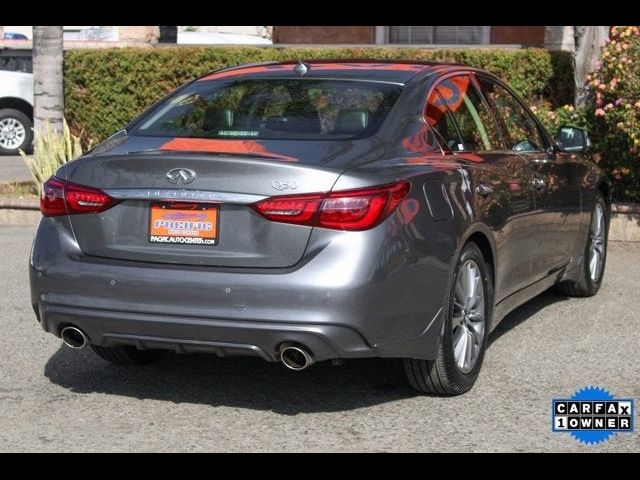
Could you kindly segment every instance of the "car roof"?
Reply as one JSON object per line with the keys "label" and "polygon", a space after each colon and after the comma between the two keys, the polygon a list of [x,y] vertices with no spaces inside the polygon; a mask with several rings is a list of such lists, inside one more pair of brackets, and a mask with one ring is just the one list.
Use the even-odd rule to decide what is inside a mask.
{"label": "car roof", "polygon": [[208,73],[199,78],[198,81],[207,81],[240,76],[268,78],[273,77],[284,78],[288,77],[297,78],[301,76],[294,71],[294,67],[302,62],[308,70],[304,75],[305,78],[341,78],[369,80],[405,84],[418,75],[444,70],[449,71],[461,69],[471,69],[466,65],[441,62],[406,60],[350,59],[323,59],[307,61],[297,60],[278,62],[269,62],[234,66],[221,69]]}

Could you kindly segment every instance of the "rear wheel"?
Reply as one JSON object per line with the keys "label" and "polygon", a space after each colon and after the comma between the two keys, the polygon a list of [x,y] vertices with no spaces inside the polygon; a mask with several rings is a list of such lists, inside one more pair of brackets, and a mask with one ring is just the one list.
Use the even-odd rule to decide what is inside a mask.
{"label": "rear wheel", "polygon": [[580,272],[577,280],[563,282],[556,285],[556,289],[561,293],[569,296],[582,297],[587,297],[595,295],[598,291],[601,285],[605,269],[608,233],[608,211],[606,203],[602,194],[598,192],[596,198],[595,204],[592,212],[588,236],[586,241],[584,253],[584,259],[580,268]]}
{"label": "rear wheel", "polygon": [[150,363],[159,359],[167,352],[163,350],[140,350],[133,346],[125,346],[105,347],[93,345],[91,347],[96,354],[103,359],[112,363],[122,365],[137,365]]}
{"label": "rear wheel", "polygon": [[404,359],[405,372],[412,387],[420,392],[441,395],[459,395],[472,388],[479,374],[487,345],[488,329],[492,300],[491,277],[481,251],[475,243],[468,243],[463,249],[460,255],[445,306],[445,322],[443,334],[436,359],[431,361],[411,359]]}
{"label": "rear wheel", "polygon": [[16,155],[22,150],[26,151],[30,150],[33,138],[32,123],[31,119],[21,111],[10,108],[0,109],[0,153]]}

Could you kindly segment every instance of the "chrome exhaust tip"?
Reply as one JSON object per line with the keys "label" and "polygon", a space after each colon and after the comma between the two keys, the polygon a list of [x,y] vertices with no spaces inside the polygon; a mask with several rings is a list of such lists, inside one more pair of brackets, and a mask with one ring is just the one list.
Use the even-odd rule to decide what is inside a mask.
{"label": "chrome exhaust tip", "polygon": [[280,350],[280,358],[283,364],[288,368],[295,371],[301,371],[313,364],[314,361],[310,353],[303,347],[288,345],[282,347]]}
{"label": "chrome exhaust tip", "polygon": [[61,330],[61,337],[64,343],[69,347],[75,349],[80,349],[84,347],[88,344],[88,339],[86,335],[81,330],[74,326],[67,326]]}

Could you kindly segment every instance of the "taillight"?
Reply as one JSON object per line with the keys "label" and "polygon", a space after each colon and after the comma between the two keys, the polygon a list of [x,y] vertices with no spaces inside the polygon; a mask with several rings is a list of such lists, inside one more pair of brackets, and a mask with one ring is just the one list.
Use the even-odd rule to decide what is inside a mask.
{"label": "taillight", "polygon": [[365,189],[329,193],[322,203],[318,220],[318,226],[343,230],[362,230],[371,228],[384,220],[392,213],[407,194],[410,186],[408,182],[402,182],[396,184]]}
{"label": "taillight", "polygon": [[91,187],[76,184],[62,180],[54,176],[44,183],[41,194],[40,207],[43,216],[52,216],[69,215],[87,213],[99,213],[115,205],[117,201],[105,193],[98,189]]}
{"label": "taillight", "polygon": [[43,216],[51,216],[66,215],[66,208],[64,198],[64,183],[56,177],[51,177],[48,181],[43,184],[41,192],[40,205],[40,209]]}
{"label": "taillight", "polygon": [[280,222],[322,227],[332,229],[357,231],[371,228],[377,225],[389,216],[398,206],[410,189],[410,185],[407,181],[393,184],[362,189],[331,192],[324,194],[317,194],[271,197],[261,201],[253,205],[255,210],[269,220]]}
{"label": "taillight", "polygon": [[313,221],[323,196],[322,194],[312,194],[303,196],[287,196],[271,197],[261,201],[253,205],[256,210],[267,219],[274,221],[286,223],[291,223],[303,225],[313,225]]}

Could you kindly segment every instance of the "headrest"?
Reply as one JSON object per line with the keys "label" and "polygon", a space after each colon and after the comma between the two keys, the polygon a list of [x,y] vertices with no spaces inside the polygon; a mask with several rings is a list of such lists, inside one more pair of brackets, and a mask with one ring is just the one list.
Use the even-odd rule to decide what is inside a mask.
{"label": "headrest", "polygon": [[312,109],[302,110],[291,108],[285,111],[282,116],[274,117],[268,117],[266,127],[271,130],[305,134],[321,134],[321,124],[320,117],[317,111]]}
{"label": "headrest", "polygon": [[218,109],[210,108],[205,111],[203,122],[203,130],[207,131],[225,129],[231,128],[233,124],[233,111],[228,109]]}
{"label": "headrest", "polygon": [[336,121],[336,125],[333,133],[348,134],[356,134],[362,132],[367,126],[369,118],[369,112],[362,110],[343,110],[339,112]]}

